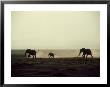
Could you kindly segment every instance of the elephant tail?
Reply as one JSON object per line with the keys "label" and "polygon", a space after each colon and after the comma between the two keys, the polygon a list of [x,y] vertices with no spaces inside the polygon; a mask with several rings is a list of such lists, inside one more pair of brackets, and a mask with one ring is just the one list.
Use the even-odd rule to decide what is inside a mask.
{"label": "elephant tail", "polygon": [[93,57],[93,52],[91,50],[91,54]]}

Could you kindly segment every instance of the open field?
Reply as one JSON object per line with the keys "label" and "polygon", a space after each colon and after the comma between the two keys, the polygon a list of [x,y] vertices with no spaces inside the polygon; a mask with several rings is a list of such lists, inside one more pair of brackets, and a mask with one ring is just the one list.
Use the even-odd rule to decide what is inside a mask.
{"label": "open field", "polygon": [[11,61],[11,76],[14,77],[99,77],[100,75],[100,58],[92,58],[94,59],[90,58],[86,59],[79,57],[81,58],[56,58],[52,59],[46,58],[37,58],[35,59],[31,58],[29,59],[19,55],[20,56],[12,56]]}

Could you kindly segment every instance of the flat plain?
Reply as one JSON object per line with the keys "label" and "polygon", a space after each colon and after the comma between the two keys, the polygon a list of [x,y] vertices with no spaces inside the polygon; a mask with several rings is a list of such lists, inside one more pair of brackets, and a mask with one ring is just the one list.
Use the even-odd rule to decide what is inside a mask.
{"label": "flat plain", "polygon": [[11,76],[14,77],[99,77],[100,75],[100,58],[86,58],[88,59],[80,57],[63,58],[26,58],[25,56],[21,55],[11,55]]}

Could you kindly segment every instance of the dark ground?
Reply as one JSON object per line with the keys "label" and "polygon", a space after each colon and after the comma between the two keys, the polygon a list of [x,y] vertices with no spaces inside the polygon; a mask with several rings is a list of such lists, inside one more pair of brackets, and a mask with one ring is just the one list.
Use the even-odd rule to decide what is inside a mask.
{"label": "dark ground", "polygon": [[16,56],[17,57],[12,56],[11,65],[11,76],[14,77],[99,77],[100,75],[100,58],[92,58],[94,59],[90,58],[86,59],[82,58],[56,58],[52,59],[46,58],[41,58],[31,59],[33,58],[28,59],[24,57]]}

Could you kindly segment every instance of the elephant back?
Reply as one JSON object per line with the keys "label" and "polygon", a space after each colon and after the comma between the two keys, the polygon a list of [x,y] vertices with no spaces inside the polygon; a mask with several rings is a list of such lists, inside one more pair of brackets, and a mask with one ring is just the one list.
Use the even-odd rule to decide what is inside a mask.
{"label": "elephant back", "polygon": [[91,50],[89,49],[85,49],[85,53],[87,54],[91,54]]}

